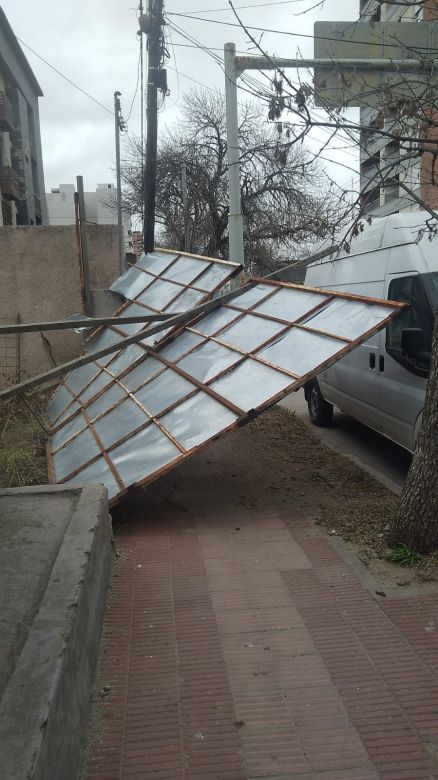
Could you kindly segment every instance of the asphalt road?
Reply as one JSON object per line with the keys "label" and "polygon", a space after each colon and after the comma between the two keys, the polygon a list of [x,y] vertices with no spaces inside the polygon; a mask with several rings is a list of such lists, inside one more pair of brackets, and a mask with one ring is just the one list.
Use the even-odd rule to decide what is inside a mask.
{"label": "asphalt road", "polygon": [[284,399],[280,404],[293,412],[304,422],[328,445],[342,454],[349,457],[372,474],[380,481],[395,492],[400,493],[410,464],[411,456],[402,448],[341,412],[335,408],[333,419],[331,426],[323,428],[312,425],[309,419],[303,390],[299,390]]}

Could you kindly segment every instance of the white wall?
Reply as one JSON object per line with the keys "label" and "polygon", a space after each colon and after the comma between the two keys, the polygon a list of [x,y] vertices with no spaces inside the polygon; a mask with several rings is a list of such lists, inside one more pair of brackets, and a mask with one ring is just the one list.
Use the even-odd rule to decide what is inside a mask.
{"label": "white wall", "polygon": [[[116,194],[116,188],[111,184],[99,184],[95,192],[84,192],[86,218],[91,224],[108,225],[117,225]],[[51,193],[46,194],[47,205],[50,225],[62,225],[75,224],[74,196],[75,188],[70,184],[60,184],[58,188],[52,189]],[[131,217],[124,217],[123,221],[125,244],[125,252],[132,252]]]}
{"label": "white wall", "polygon": [[51,193],[46,193],[46,198],[48,213],[49,225],[68,225],[75,224],[74,194],[75,190],[74,185],[68,184],[60,184],[58,188],[52,189]]}

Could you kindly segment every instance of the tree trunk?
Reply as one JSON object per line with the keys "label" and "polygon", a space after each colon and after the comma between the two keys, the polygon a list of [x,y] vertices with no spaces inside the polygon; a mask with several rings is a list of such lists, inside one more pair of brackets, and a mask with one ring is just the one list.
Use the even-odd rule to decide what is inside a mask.
{"label": "tree trunk", "polygon": [[438,549],[438,315],[435,321],[433,339],[431,364],[422,421],[406,483],[387,538],[388,544],[392,547],[403,543],[412,550],[422,553],[427,553]]}

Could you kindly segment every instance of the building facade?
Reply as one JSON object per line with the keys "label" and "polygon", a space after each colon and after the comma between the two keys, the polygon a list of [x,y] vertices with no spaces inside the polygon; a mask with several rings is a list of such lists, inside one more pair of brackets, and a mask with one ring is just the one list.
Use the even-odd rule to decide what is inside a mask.
{"label": "building facade", "polygon": [[[114,184],[98,184],[95,191],[84,193],[86,219],[90,224],[111,225],[117,225],[117,217],[116,202],[117,192]],[[49,225],[70,225],[75,224],[75,212],[74,199],[75,187],[71,184],[61,184],[56,188],[52,188],[50,193],[46,194],[48,214]],[[131,221],[130,217],[123,216],[125,255],[133,252]]]}
{"label": "building facade", "polygon": [[0,194],[1,200],[0,225],[35,225],[47,223],[47,217],[40,132],[38,98],[44,95],[3,11],[0,6]]}
{"label": "building facade", "polygon": [[[433,208],[438,208],[438,187],[432,184],[432,156],[427,154],[413,160],[404,160],[406,149],[402,142],[384,136],[377,131],[382,129],[396,134],[397,121],[388,108],[383,116],[374,108],[362,108],[360,112],[361,118],[360,167],[360,196],[362,213],[383,216],[396,212],[415,210],[420,208],[417,198]],[[438,20],[437,3],[433,0],[424,5],[412,3],[380,3],[375,0],[360,0],[360,16],[362,20],[416,24],[422,21]],[[412,138],[416,137],[417,121],[412,117]],[[415,194],[413,198],[401,184],[405,186]]]}

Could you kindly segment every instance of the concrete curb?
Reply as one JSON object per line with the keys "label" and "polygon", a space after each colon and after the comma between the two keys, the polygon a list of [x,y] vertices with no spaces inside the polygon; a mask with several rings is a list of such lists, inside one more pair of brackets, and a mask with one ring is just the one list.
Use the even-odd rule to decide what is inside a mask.
{"label": "concrete curb", "polygon": [[[111,525],[108,511],[106,490],[101,487],[88,486],[77,490],[79,499],[57,554],[44,595],[0,704],[0,764],[2,777],[12,780],[56,780],[76,780],[80,769],[89,713],[92,682],[97,659],[112,556],[111,541]],[[35,492],[35,500],[44,500],[44,494],[61,491],[59,487],[45,489],[24,488],[21,493]]]}

